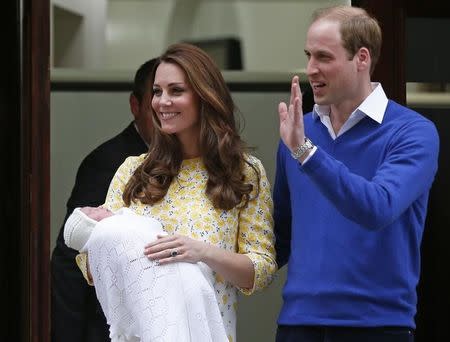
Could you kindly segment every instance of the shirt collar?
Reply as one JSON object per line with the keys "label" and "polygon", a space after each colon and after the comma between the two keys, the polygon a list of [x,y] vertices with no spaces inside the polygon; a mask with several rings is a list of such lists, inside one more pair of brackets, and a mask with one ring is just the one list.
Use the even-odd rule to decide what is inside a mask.
{"label": "shirt collar", "polygon": [[[388,99],[383,89],[381,84],[378,82],[371,82],[373,90],[360,105],[355,111],[355,112],[359,111],[371,118],[376,122],[381,123],[383,119],[386,108],[388,103]],[[324,116],[329,116],[330,112],[330,105],[321,105],[315,104],[313,108],[312,115],[313,119]]]}

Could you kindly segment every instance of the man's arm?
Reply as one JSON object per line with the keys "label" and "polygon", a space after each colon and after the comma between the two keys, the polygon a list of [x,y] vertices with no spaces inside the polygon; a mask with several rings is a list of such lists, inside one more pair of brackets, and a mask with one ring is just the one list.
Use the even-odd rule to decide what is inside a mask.
{"label": "man's arm", "polygon": [[282,143],[281,141],[277,154],[277,162],[275,180],[273,193],[274,205],[274,222],[275,224],[274,229],[276,240],[275,246],[276,252],[276,260],[279,268],[280,268],[287,263],[290,255],[291,229],[291,210],[290,193],[284,167],[285,164],[283,151],[280,147]]}
{"label": "man's arm", "polygon": [[[435,126],[429,121],[419,116],[415,118],[411,117],[411,121],[399,128],[389,143],[385,157],[375,174],[370,180],[350,171],[345,165],[329,155],[319,147],[315,152],[307,155],[308,161],[300,166],[326,197],[333,202],[342,215],[359,224],[370,229],[381,229],[395,220],[418,198],[429,191],[436,172],[439,147],[439,138]],[[288,107],[285,103],[280,103],[279,107],[280,127],[280,136],[287,148],[292,152],[304,142],[305,135],[303,119],[303,113],[301,109],[301,94],[298,82],[298,77],[294,75],[291,86],[291,99]],[[301,163],[306,159],[302,158]]]}
{"label": "man's arm", "polygon": [[319,148],[313,156],[302,167],[304,171],[328,199],[333,202],[337,209],[347,218],[369,229],[380,229],[388,225],[400,217],[411,204],[423,195],[427,195],[431,187],[436,172],[439,146],[439,139],[435,126],[426,119],[417,119],[396,132],[390,142],[384,159],[370,180],[351,172],[343,163],[338,161]]}

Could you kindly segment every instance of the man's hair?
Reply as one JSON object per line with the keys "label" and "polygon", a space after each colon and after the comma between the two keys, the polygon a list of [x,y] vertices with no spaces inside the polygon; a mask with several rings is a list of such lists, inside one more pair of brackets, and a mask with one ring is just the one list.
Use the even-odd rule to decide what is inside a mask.
{"label": "man's hair", "polygon": [[353,58],[360,48],[364,47],[368,49],[370,53],[372,62],[370,69],[370,73],[372,74],[380,55],[382,40],[382,34],[381,29],[376,19],[370,15],[362,8],[342,5],[319,9],[313,13],[312,23],[322,19],[326,20],[337,21],[340,25],[340,32],[343,46],[349,54],[349,58]]}
{"label": "man's hair", "polygon": [[147,61],[141,65],[138,69],[135,74],[133,85],[132,94],[137,98],[139,102],[141,102],[147,89],[149,90],[147,83],[154,67],[158,58],[154,58]]}

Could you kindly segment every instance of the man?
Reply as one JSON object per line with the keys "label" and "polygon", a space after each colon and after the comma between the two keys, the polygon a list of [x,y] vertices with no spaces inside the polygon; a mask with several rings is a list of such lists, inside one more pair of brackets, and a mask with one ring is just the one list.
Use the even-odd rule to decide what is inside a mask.
{"label": "man", "polygon": [[57,239],[56,245],[51,260],[51,334],[53,342],[91,342],[110,341],[108,328],[105,317],[97,300],[94,287],[89,286],[75,262],[75,257],[78,252],[66,246],[63,236],[64,223],[76,207],[91,206],[97,206],[103,204],[110,183],[117,169],[128,156],[135,156],[146,152],[152,121],[151,117],[149,93],[151,89],[148,78],[156,60],[150,60],[140,66],[135,75],[133,89],[129,99],[130,108],[135,120],[127,128],[118,135],[104,143],[91,152],[82,162],[77,173],[75,185],[67,204],[67,214]]}
{"label": "man", "polygon": [[303,117],[298,77],[293,77],[290,104],[280,103],[279,108],[281,140],[277,156],[277,168],[274,190],[276,246],[279,268],[288,262],[287,281],[283,290],[284,303],[278,320],[277,341],[346,341],[413,341],[414,318],[417,300],[416,291],[420,267],[420,246],[426,214],[428,196],[437,168],[439,141],[434,125],[419,114],[387,99],[380,83],[371,83],[371,74],[379,56],[381,45],[381,31],[377,22],[362,9],[344,5],[317,11],[307,33],[305,52],[308,59],[307,75],[314,94],[315,105],[313,111]]}

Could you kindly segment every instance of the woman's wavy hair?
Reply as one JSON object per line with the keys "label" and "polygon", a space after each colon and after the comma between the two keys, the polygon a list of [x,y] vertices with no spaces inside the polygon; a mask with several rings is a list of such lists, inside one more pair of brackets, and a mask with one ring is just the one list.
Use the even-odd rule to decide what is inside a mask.
{"label": "woman's wavy hair", "polygon": [[[193,90],[199,98],[200,108],[200,147],[202,159],[208,173],[208,178],[205,192],[215,208],[229,210],[237,206],[247,206],[253,186],[245,180],[244,171],[245,164],[249,165],[256,173],[259,186],[260,174],[256,166],[248,161],[246,155],[247,149],[238,132],[234,113],[236,108],[228,88],[219,69],[208,55],[202,49],[185,43],[173,44],[157,59],[150,78],[152,85],[154,81],[156,70],[161,63],[170,63],[179,66],[184,72]],[[176,135],[163,133],[158,117],[153,112],[153,129],[149,152],[144,161],[135,171],[124,189],[123,200],[127,206],[136,201],[151,205],[162,199],[166,195],[170,185],[179,172],[181,164],[183,159],[181,145]]]}

